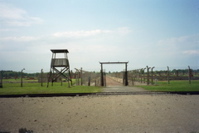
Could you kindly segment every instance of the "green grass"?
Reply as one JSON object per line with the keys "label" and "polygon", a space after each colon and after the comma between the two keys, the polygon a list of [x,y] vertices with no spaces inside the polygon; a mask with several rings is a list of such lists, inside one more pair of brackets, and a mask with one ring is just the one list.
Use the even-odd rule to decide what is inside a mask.
{"label": "green grass", "polygon": [[[16,78],[18,79],[3,79],[3,83],[4,81],[7,82],[5,81],[14,82],[21,82],[21,78]],[[39,81],[36,79],[30,79],[32,80],[25,78],[23,78],[23,82],[32,81]]]}
{"label": "green grass", "polygon": [[101,88],[100,87],[90,86],[74,86],[68,87],[68,84],[64,82],[62,86],[61,87],[61,83],[54,83],[53,87],[52,85],[51,87],[51,83],[49,83],[49,87],[47,89],[46,84],[47,83],[43,84],[43,88],[40,83],[24,83],[22,88],[21,86],[20,88],[20,83],[5,83],[3,84],[3,88],[0,88],[0,95],[12,95],[29,94],[52,94],[69,93],[91,93],[100,92],[101,90]]}
{"label": "green grass", "polygon": [[197,80],[198,81],[194,80],[196,81],[191,81],[191,84],[188,83],[190,82],[183,80],[178,81],[180,80],[176,81],[170,81],[170,83],[169,85],[167,81],[158,81],[157,85],[141,86],[139,86],[147,90],[154,91],[180,91],[184,92],[189,91],[199,91],[199,81]]}

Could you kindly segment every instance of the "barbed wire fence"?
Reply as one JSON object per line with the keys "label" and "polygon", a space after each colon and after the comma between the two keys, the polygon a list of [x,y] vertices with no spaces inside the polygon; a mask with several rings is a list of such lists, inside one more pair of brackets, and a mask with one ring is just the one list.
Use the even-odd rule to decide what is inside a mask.
{"label": "barbed wire fence", "polygon": [[155,67],[151,67],[147,66],[146,67],[129,71],[128,72],[128,79],[131,79],[131,81],[129,81],[132,85],[136,82],[143,84],[150,85],[158,84],[157,83],[157,81],[167,81],[169,85],[171,80],[187,80],[190,85],[191,83],[191,81],[194,80],[199,80],[199,69],[191,69],[191,68],[189,65],[187,68],[181,69],[170,69],[169,66],[165,67],[165,70],[155,70]]}
{"label": "barbed wire fence", "polygon": [[[186,67],[188,68],[184,67],[181,69],[176,69],[174,68],[170,69],[168,65],[167,67],[166,65],[165,70],[159,67],[153,67],[147,66],[139,69],[129,70],[128,71],[128,84],[129,86],[140,85],[153,85],[157,84],[158,81],[167,81],[169,85],[170,83],[170,81],[177,80],[187,80],[190,85],[191,83],[191,81],[194,80],[199,80],[199,69],[191,69],[191,67],[190,66]],[[105,69],[104,72],[104,77],[101,79],[101,73],[100,72],[92,71],[88,71],[81,68],[75,70],[73,78],[75,77],[76,81],[76,85],[93,86],[101,86],[101,81],[103,79],[106,87],[106,75],[111,77],[114,80],[120,83],[124,84],[125,78],[125,74],[124,76],[125,71],[117,72],[105,72]]]}
{"label": "barbed wire fence", "polygon": [[77,79],[76,80],[76,85],[92,86],[100,86],[100,72],[90,71],[83,70],[82,68],[79,69],[75,68],[76,71],[73,73],[73,78]]}
{"label": "barbed wire fence", "polygon": [[[187,83],[191,84],[193,79],[194,80],[199,80],[199,69],[193,69],[189,66],[180,68],[181,69],[176,69],[172,67],[167,66],[163,69],[159,67],[156,67],[146,66],[140,69],[128,70],[128,84],[129,86],[140,85],[154,85],[158,83],[158,81],[167,81],[170,85],[170,81],[179,80],[187,80]],[[71,71],[71,79],[75,79],[73,85],[78,86],[101,86],[101,80],[105,80],[104,81],[106,87],[106,75],[112,77],[112,79],[116,81],[124,84],[124,79],[125,81],[124,75],[124,71],[118,72],[105,72],[105,69],[104,72],[105,73],[103,78],[101,78],[101,74],[100,71],[91,71],[85,70],[82,68],[78,69],[76,68],[72,70]],[[49,74],[48,72],[44,72],[41,68],[41,72],[36,74],[37,77],[34,79],[38,79],[38,83],[42,84],[41,85],[41,86],[45,86],[48,79]],[[5,78],[9,77],[11,76],[3,74],[3,71],[1,71],[0,76],[0,88],[2,85],[4,77]],[[60,78],[60,80],[56,82],[61,82],[62,86],[62,82],[67,82]],[[30,81],[32,82],[37,82],[35,81]],[[25,81],[28,82],[30,82],[29,81]],[[9,82],[11,81],[6,81]]]}

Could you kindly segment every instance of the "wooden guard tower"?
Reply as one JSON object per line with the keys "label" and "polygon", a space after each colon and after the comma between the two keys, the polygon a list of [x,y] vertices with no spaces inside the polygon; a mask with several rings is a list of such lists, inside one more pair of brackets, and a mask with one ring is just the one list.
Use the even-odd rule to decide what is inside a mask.
{"label": "wooden guard tower", "polygon": [[[67,49],[52,49],[51,52],[52,52],[52,56],[50,69],[50,73],[49,75],[47,87],[48,87],[49,83],[49,81],[50,83],[51,81],[53,86],[53,82],[57,81],[60,78],[65,78],[68,82],[71,81],[70,76],[71,78],[70,71],[70,67],[68,58],[67,53],[69,53]],[[61,57],[56,57],[57,54],[61,55]]]}

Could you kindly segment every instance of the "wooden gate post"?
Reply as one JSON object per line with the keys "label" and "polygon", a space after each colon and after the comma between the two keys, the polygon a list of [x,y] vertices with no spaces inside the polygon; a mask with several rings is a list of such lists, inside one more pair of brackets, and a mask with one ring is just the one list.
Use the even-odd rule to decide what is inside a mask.
{"label": "wooden gate post", "polygon": [[101,86],[104,86],[104,79],[103,76],[104,78],[103,73],[103,64],[101,62]]}
{"label": "wooden gate post", "polygon": [[125,63],[125,86],[128,86],[128,76],[127,67],[127,63]]}

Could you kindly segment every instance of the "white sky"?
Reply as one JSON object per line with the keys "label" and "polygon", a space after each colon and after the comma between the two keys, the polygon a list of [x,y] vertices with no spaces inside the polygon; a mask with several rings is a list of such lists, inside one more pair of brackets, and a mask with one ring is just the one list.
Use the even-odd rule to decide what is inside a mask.
{"label": "white sky", "polygon": [[[71,69],[83,67],[84,70],[93,71],[100,71],[100,66],[99,62],[120,61],[122,62],[129,61],[128,69],[136,69],[148,66],[154,66],[158,69],[166,69],[166,65],[172,68],[187,68],[188,64],[192,68],[199,69],[199,0],[83,0],[22,0],[0,0],[0,70],[10,70],[19,71],[24,67],[26,72],[38,72],[43,68],[46,72],[50,70],[51,53],[50,49],[69,49],[69,55],[68,53]],[[104,68],[107,71],[122,71],[125,65],[105,65]]]}

